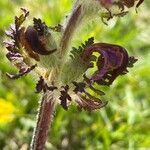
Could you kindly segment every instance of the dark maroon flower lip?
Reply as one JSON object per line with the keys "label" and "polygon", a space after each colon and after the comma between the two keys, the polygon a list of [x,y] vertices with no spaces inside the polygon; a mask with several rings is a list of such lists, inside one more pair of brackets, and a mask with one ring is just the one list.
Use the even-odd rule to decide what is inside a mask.
{"label": "dark maroon flower lip", "polygon": [[105,43],[95,43],[88,47],[84,50],[81,56],[81,59],[85,62],[90,62],[90,57],[92,56],[93,52],[97,52],[101,54],[100,55],[97,62],[96,62],[98,69],[91,77],[90,79],[91,81],[99,83],[103,85],[110,85],[115,80],[117,76],[124,74],[128,72],[127,69],[129,62],[130,59],[129,58],[127,51],[122,47],[118,45],[111,44]]}
{"label": "dark maroon flower lip", "polygon": [[55,49],[48,51],[46,48],[44,40],[47,40],[43,37],[42,36],[40,40],[40,35],[39,37],[38,33],[34,27],[29,26],[25,32],[25,39],[27,43],[35,53],[37,53],[41,55],[47,55],[51,54],[57,50]]}

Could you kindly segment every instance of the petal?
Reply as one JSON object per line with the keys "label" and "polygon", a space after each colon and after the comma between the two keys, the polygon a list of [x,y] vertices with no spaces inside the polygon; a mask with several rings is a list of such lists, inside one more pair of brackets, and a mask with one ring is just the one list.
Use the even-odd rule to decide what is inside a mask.
{"label": "petal", "polygon": [[129,59],[127,51],[122,47],[118,45],[116,45],[105,43],[95,43],[85,49],[81,56],[81,57],[85,62],[89,62],[90,60],[91,55],[92,57],[93,52],[97,52],[101,54],[100,55],[97,62],[96,62],[98,69],[91,77],[90,79],[91,81],[99,83],[103,85],[110,85],[115,80],[117,76],[124,74],[126,71],[127,73],[127,68],[132,61],[132,66],[135,61],[134,57]]}

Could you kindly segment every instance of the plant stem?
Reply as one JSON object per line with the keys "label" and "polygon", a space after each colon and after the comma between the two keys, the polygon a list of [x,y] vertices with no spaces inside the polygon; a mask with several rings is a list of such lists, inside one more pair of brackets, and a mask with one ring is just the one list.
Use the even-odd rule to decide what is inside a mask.
{"label": "plant stem", "polygon": [[32,139],[30,150],[43,150],[45,146],[46,141],[47,139],[49,126],[51,126],[53,117],[53,115],[55,108],[55,101],[53,97],[53,92],[51,91],[47,91],[42,98],[41,102],[40,103],[37,119],[36,127],[35,127]]}
{"label": "plant stem", "polygon": [[77,26],[79,21],[80,21],[81,17],[81,5],[77,5],[73,10],[71,15],[67,23],[62,36],[60,43],[61,50],[61,54],[64,55],[64,54],[67,49],[69,42],[70,41],[73,34]]}

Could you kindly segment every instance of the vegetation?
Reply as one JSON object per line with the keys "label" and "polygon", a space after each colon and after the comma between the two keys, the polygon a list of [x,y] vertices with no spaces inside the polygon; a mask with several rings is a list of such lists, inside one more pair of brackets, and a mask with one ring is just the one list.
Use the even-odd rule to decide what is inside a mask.
{"label": "vegetation", "polygon": [[[82,111],[83,112],[78,112],[75,106],[71,105],[67,111],[58,106],[54,115],[54,119],[49,137],[46,146],[48,150],[65,149],[74,150],[78,149],[95,150],[107,149],[116,150],[127,150],[125,149],[134,150],[146,150],[150,148],[150,108],[150,94],[149,90],[150,76],[150,60],[149,62],[150,55],[149,51],[150,47],[149,39],[150,31],[150,14],[149,9],[150,3],[149,1],[145,1],[138,10],[138,14],[133,8],[129,14],[122,18],[116,18],[109,21],[108,27],[99,20],[82,29],[82,33],[76,34],[76,39],[73,46],[77,47],[80,43],[85,41],[89,37],[94,36],[96,41],[118,44],[128,49],[130,54],[136,56],[138,60],[133,69],[129,69],[129,73],[124,76],[121,76],[108,88],[101,87],[106,95],[102,98],[108,101],[108,104],[102,109],[92,112]],[[30,74],[18,80],[11,80],[6,77],[5,72],[15,72],[15,67],[5,58],[6,51],[3,45],[1,43],[0,64],[0,145],[0,149],[9,150],[16,150],[20,149],[24,150],[29,149],[29,145],[31,140],[33,129],[35,124],[38,102],[40,95],[35,93],[35,82],[37,77]],[[31,21],[33,16],[43,20],[50,26],[54,26],[62,21],[64,14],[67,16],[72,6],[72,0],[47,0],[27,1],[23,0],[7,1],[0,1],[0,42],[2,43],[5,37],[4,32],[13,21],[14,14],[17,14],[21,7],[28,8],[31,14],[28,21]]]}

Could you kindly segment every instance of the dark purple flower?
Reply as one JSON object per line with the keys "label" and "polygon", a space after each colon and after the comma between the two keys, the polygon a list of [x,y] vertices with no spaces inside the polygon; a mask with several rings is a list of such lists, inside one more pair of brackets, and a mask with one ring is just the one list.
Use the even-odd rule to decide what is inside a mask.
{"label": "dark purple flower", "polygon": [[[46,41],[47,39],[42,35],[42,36],[38,34],[42,34],[44,34],[40,32],[42,31],[38,31],[33,27],[29,26],[25,32],[24,35],[25,33],[25,43],[22,44],[26,47],[26,50],[28,50],[29,45],[31,50],[32,48],[32,51],[38,54],[43,55],[47,55],[51,54],[56,51],[56,49],[48,50],[47,51],[46,44],[44,44],[48,41]],[[28,46],[28,47],[26,46],[27,44]]]}
{"label": "dark purple flower", "polygon": [[[124,74],[128,72],[127,69],[129,63],[129,59],[130,60],[127,52],[123,47],[116,45],[104,43],[96,43],[86,48],[82,54],[81,58],[86,62],[89,62],[90,60],[91,55],[92,57],[93,52],[97,52],[101,54],[100,55],[98,59],[97,64],[98,70],[90,77],[91,82],[95,82],[99,83],[103,85],[110,85],[115,80],[117,76]],[[132,64],[134,63],[133,61]],[[130,62],[131,64],[131,61]]]}

